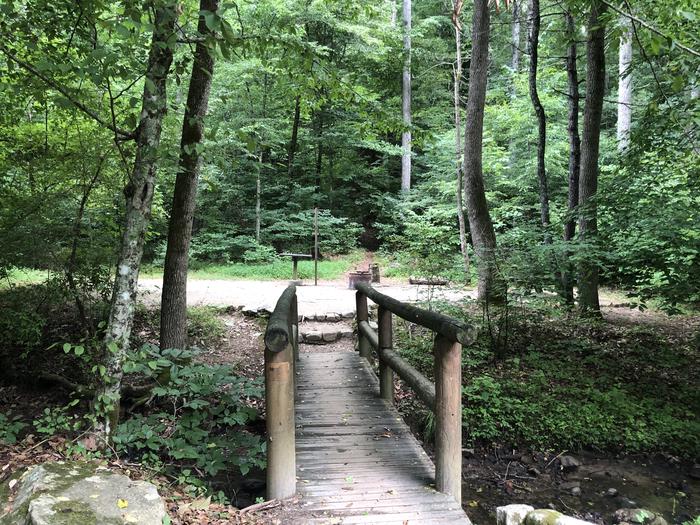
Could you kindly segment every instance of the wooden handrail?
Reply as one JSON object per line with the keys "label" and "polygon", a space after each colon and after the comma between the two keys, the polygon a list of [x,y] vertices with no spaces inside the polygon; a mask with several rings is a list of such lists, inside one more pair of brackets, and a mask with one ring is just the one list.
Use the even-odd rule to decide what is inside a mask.
{"label": "wooden handrail", "polygon": [[402,302],[379,292],[366,283],[357,283],[355,288],[378,305],[384,307],[407,321],[426,327],[454,342],[458,342],[465,346],[472,344],[476,337],[476,330],[462,321],[453,318],[439,313],[419,308]]}
{"label": "wooden handrail", "polygon": [[296,290],[294,285],[290,285],[281,295],[269,320],[264,339],[265,343],[265,387],[267,442],[267,499],[281,499],[294,495],[296,491],[295,422],[295,414],[294,403],[296,386],[295,375],[295,365],[298,358],[298,323]]}
{"label": "wooden handrail", "polygon": [[[379,359],[380,397],[393,403],[393,372],[397,373],[401,378],[435,414],[436,426],[435,438],[436,452],[436,487],[438,491],[451,495],[461,504],[461,467],[462,463],[461,442],[462,425],[461,414],[461,346],[470,344],[476,339],[476,330],[462,321],[404,303],[380,293],[366,283],[356,283],[357,320],[360,355],[370,360],[369,346],[375,348]],[[435,363],[435,383],[431,382],[392,349],[392,312],[406,320],[430,329],[436,333],[433,348]],[[378,319],[378,333],[369,326],[367,301],[369,297],[379,306]]]}

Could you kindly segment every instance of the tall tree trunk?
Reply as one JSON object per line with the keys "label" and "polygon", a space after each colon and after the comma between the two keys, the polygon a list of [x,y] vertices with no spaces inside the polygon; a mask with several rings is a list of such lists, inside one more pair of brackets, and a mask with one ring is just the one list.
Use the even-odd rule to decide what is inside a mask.
{"label": "tall tree trunk", "polygon": [[[581,163],[579,181],[579,234],[584,243],[595,244],[597,236],[597,210],[596,199],[598,176],[599,146],[605,77],[604,37],[605,28],[598,16],[605,11],[605,4],[599,0],[593,0],[588,27],[586,89],[581,150]],[[599,315],[600,309],[598,290],[598,263],[590,256],[584,258],[579,267],[579,305],[583,314]]]}
{"label": "tall tree trunk", "polygon": [[295,101],[294,118],[293,116],[292,133],[288,151],[288,157],[287,168],[288,178],[292,176],[294,160],[298,144],[298,133],[300,122],[300,111],[301,95],[297,95]]}
{"label": "tall tree trunk", "polygon": [[390,21],[391,27],[396,27],[397,21],[397,9],[396,0],[388,0],[390,11]]}
{"label": "tall tree trunk", "polygon": [[512,3],[511,39],[511,68],[514,73],[518,73],[520,66],[520,41],[521,19],[521,12],[522,8],[520,0],[513,0]]}
{"label": "tall tree trunk", "polygon": [[403,44],[404,58],[402,88],[402,111],[404,130],[402,134],[402,167],[401,190],[408,191],[411,186],[411,150],[412,146],[411,127],[412,123],[411,108],[411,29],[412,23],[411,4],[412,0],[403,0]]}
{"label": "tall tree trunk", "polygon": [[175,1],[157,5],[155,20],[145,79],[141,114],[136,136],[136,156],[131,177],[124,190],[126,201],[125,224],[113,290],[112,302],[104,339],[104,369],[101,374],[102,383],[96,391],[94,406],[96,414],[95,433],[103,446],[107,444],[119,418],[123,365],[129,346],[144,240],[150,219],[163,118],[167,107],[166,82],[173,56],[173,34],[179,6]]}
{"label": "tall tree trunk", "polygon": [[314,191],[315,197],[315,205],[320,206],[320,196],[322,172],[323,150],[323,145],[322,141],[323,135],[323,108],[321,108],[315,112],[315,120],[317,148],[315,166],[315,187]]}
{"label": "tall tree trunk", "polygon": [[631,66],[632,62],[632,25],[630,20],[626,17],[622,17],[620,21],[623,31],[620,36],[619,49],[619,80],[617,114],[617,130],[618,150],[623,151],[629,146],[632,114],[632,97],[633,95]]}
{"label": "tall tree trunk", "polygon": [[260,243],[261,229],[261,175],[263,168],[263,154],[261,151],[259,158],[258,168],[256,176],[256,194],[255,217],[255,238],[258,243]]}
{"label": "tall tree trunk", "polygon": [[538,122],[537,169],[539,188],[541,222],[543,229],[545,243],[551,243],[551,237],[549,231],[550,220],[548,184],[545,166],[546,131],[546,116],[544,108],[539,98],[537,87],[538,50],[540,26],[540,9],[539,0],[531,0],[528,42],[530,57],[529,80],[529,92]]}
{"label": "tall tree trunk", "polygon": [[[578,203],[579,196],[580,148],[580,142],[578,122],[579,116],[579,89],[577,67],[577,46],[574,19],[570,12],[565,12],[565,18],[568,42],[566,65],[568,90],[568,124],[569,148],[568,179],[568,209],[564,232],[564,240],[568,242],[573,240],[576,226],[575,213]],[[573,287],[574,278],[572,268],[569,262],[569,255],[567,252],[562,281],[563,296],[568,305],[573,306],[574,302]]]}
{"label": "tall tree trunk", "polygon": [[[178,172],[174,189],[172,209],[169,222],[168,239],[165,259],[161,308],[161,332],[160,343],[162,348],[187,348],[187,300],[186,291],[189,253],[199,174],[201,163],[201,147],[204,131],[204,122],[207,112],[214,61],[205,42],[197,42],[183,121]],[[200,0],[200,12],[215,12],[218,8],[218,0]],[[206,39],[211,33],[202,14],[199,18],[198,33]]]}
{"label": "tall tree trunk", "polygon": [[466,113],[466,125],[464,150],[465,202],[467,207],[471,236],[478,262],[478,298],[483,301],[497,304],[505,302],[505,286],[499,275],[496,260],[496,238],[485,195],[482,165],[483,131],[484,110],[488,72],[488,55],[490,14],[488,8],[488,0],[475,0],[472,29],[472,54],[469,73],[469,89]]}
{"label": "tall tree trunk", "polygon": [[462,0],[452,0],[453,9],[452,18],[455,34],[456,63],[455,63],[453,84],[454,94],[455,147],[456,163],[456,207],[459,229],[460,245],[465,273],[465,282],[470,283],[470,264],[467,241],[465,212],[463,200],[463,181],[461,131],[461,120],[460,115],[461,109],[460,94],[462,71],[461,35],[462,27],[460,19],[463,4]]}

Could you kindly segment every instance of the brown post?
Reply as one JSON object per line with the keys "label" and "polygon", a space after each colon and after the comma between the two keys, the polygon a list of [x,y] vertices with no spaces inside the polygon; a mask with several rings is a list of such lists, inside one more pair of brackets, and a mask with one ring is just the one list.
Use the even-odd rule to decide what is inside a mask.
{"label": "brown post", "polygon": [[461,378],[461,344],[450,340],[437,333],[434,343],[436,408],[435,406],[436,428],[435,445],[436,453],[436,489],[440,492],[451,495],[461,504],[462,441]]}
{"label": "brown post", "polygon": [[294,395],[294,347],[291,341],[282,352],[272,352],[266,348],[265,353],[266,416],[267,438],[267,499],[282,499],[294,495],[296,491],[295,432]]}
{"label": "brown post", "polygon": [[298,321],[298,302],[296,294],[295,294],[292,300],[290,311],[290,316],[292,328],[290,332],[292,335],[294,352],[294,368],[296,368],[296,363],[299,359],[299,347],[298,340],[299,336]]}
{"label": "brown post", "polygon": [[[368,321],[368,310],[367,297],[362,292],[358,291],[356,293],[356,319],[358,326],[361,321]],[[365,336],[358,330],[359,355],[369,360],[371,356],[371,350],[369,342]]]}
{"label": "brown post", "polygon": [[387,401],[393,404],[394,400],[393,383],[393,371],[384,361],[381,357],[381,349],[392,349],[392,316],[391,311],[385,308],[380,305],[378,309],[378,335],[380,352],[378,352],[379,356],[379,368],[380,396]]}

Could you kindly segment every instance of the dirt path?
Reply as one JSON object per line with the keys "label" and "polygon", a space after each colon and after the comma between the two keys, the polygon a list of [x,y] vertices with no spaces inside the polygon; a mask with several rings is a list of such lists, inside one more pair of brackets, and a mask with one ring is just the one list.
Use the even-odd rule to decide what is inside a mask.
{"label": "dirt path", "polygon": [[[289,284],[285,281],[244,281],[222,280],[189,280],[187,290],[189,306],[201,305],[230,306],[239,309],[254,311],[264,310],[271,311],[282,292]],[[355,311],[355,291],[347,289],[347,283],[343,281],[325,281],[316,286],[298,286],[299,314],[309,317],[334,313],[349,316]],[[453,301],[475,296],[475,291],[443,287],[433,287],[391,283],[374,285],[379,291],[396,299],[409,302],[442,299]],[[162,282],[156,279],[142,279],[139,284],[139,294],[141,301],[148,305],[157,304],[160,300]]]}

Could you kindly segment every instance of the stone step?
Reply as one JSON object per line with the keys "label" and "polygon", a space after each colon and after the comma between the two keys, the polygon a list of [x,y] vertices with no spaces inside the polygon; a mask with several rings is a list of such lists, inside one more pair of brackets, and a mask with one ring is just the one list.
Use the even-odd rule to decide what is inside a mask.
{"label": "stone step", "polygon": [[347,322],[312,321],[314,322],[304,321],[299,326],[299,341],[308,344],[327,344],[332,343],[344,338],[351,339],[354,334],[353,329]]}

